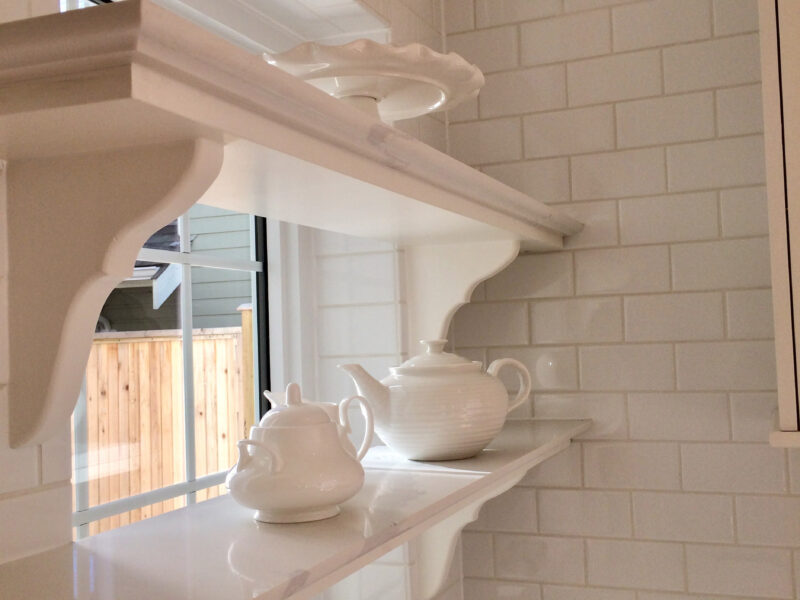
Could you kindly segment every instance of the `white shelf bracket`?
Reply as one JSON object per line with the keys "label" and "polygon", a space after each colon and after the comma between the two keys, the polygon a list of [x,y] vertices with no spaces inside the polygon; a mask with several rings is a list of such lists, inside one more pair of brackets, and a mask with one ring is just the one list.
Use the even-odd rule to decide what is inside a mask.
{"label": "white shelf bracket", "polygon": [[78,396],[98,314],[107,296],[119,282],[129,276],[140,247],[153,232],[187,210],[215,179],[223,162],[223,146],[205,139],[184,142],[127,148],[89,154],[10,160],[6,170],[6,207],[9,266],[7,279],[8,293],[7,327],[0,327],[0,335],[9,337],[0,344],[7,352],[9,444],[13,447],[43,442],[65,425]]}
{"label": "white shelf bracket", "polygon": [[425,531],[417,538],[411,542],[416,555],[416,563],[418,587],[415,600],[430,600],[443,591],[459,541],[461,532],[465,526],[476,520],[483,505],[488,501],[509,490],[523,478],[528,469],[523,469],[506,475],[500,482],[488,489],[479,497],[472,500],[451,515]]}
{"label": "white shelf bracket", "polygon": [[445,339],[450,322],[458,308],[469,301],[476,286],[509,265],[518,255],[521,242],[514,240],[490,241],[406,246],[404,254],[407,308],[406,317],[406,350],[412,355],[418,352],[418,341],[425,339]]}

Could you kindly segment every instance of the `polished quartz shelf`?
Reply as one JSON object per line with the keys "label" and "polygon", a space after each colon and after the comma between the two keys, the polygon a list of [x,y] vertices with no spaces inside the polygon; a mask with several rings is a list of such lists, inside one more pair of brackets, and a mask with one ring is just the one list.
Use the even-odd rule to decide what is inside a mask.
{"label": "polished quartz shelf", "polygon": [[[261,524],[252,520],[252,513],[226,496],[188,507],[22,560],[0,566],[0,587],[3,599],[44,598],[55,600],[166,600],[307,599],[412,538],[429,536],[428,542],[438,544],[435,556],[442,559],[452,541],[464,525],[475,518],[482,503],[514,485],[529,469],[567,447],[571,439],[590,427],[590,421],[535,420],[510,422],[492,444],[475,458],[441,463],[422,463],[403,460],[381,446],[371,449],[365,460],[367,474],[364,488],[343,506],[338,517],[313,523],[285,525]],[[435,583],[441,574],[431,573],[422,576]]]}

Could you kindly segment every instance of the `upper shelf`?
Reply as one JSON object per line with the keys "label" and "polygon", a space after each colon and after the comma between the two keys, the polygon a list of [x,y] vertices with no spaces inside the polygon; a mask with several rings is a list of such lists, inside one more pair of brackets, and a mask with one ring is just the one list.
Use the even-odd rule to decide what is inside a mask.
{"label": "upper shelf", "polygon": [[205,137],[227,144],[221,174],[200,202],[350,234],[390,240],[402,245],[463,240],[517,239],[531,249],[558,249],[563,237],[581,229],[577,221],[344,104],[219,37],[146,0],[131,1],[0,25],[0,156],[7,159],[63,155]]}

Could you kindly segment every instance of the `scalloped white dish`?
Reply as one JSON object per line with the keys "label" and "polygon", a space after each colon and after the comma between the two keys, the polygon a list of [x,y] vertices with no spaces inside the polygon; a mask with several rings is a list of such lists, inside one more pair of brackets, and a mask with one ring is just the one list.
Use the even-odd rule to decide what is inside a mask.
{"label": "scalloped white dish", "polygon": [[397,46],[382,44],[366,39],[360,39],[341,46],[328,46],[311,42],[304,43],[284,53],[263,56],[270,64],[302,79],[337,98],[348,100],[369,112],[376,112],[386,122],[416,117],[427,113],[450,108],[477,95],[485,80],[480,70],[455,53],[442,54],[420,44]]}

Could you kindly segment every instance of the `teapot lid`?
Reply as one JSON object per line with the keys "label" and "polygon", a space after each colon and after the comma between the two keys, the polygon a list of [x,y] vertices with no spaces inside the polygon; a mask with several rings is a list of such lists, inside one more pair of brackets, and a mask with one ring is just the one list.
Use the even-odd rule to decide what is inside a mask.
{"label": "teapot lid", "polygon": [[275,404],[260,420],[259,427],[265,428],[276,427],[291,427],[326,424],[332,422],[325,409],[312,403],[303,402],[299,384],[293,382],[288,384],[285,396],[277,394],[269,396],[270,400],[283,402],[283,404]]}
{"label": "teapot lid", "polygon": [[452,371],[481,370],[481,363],[472,361],[452,353],[444,352],[447,340],[438,340],[423,340],[419,342],[426,347],[426,351],[409,359],[397,367],[390,369],[394,374],[408,374],[441,370]]}

